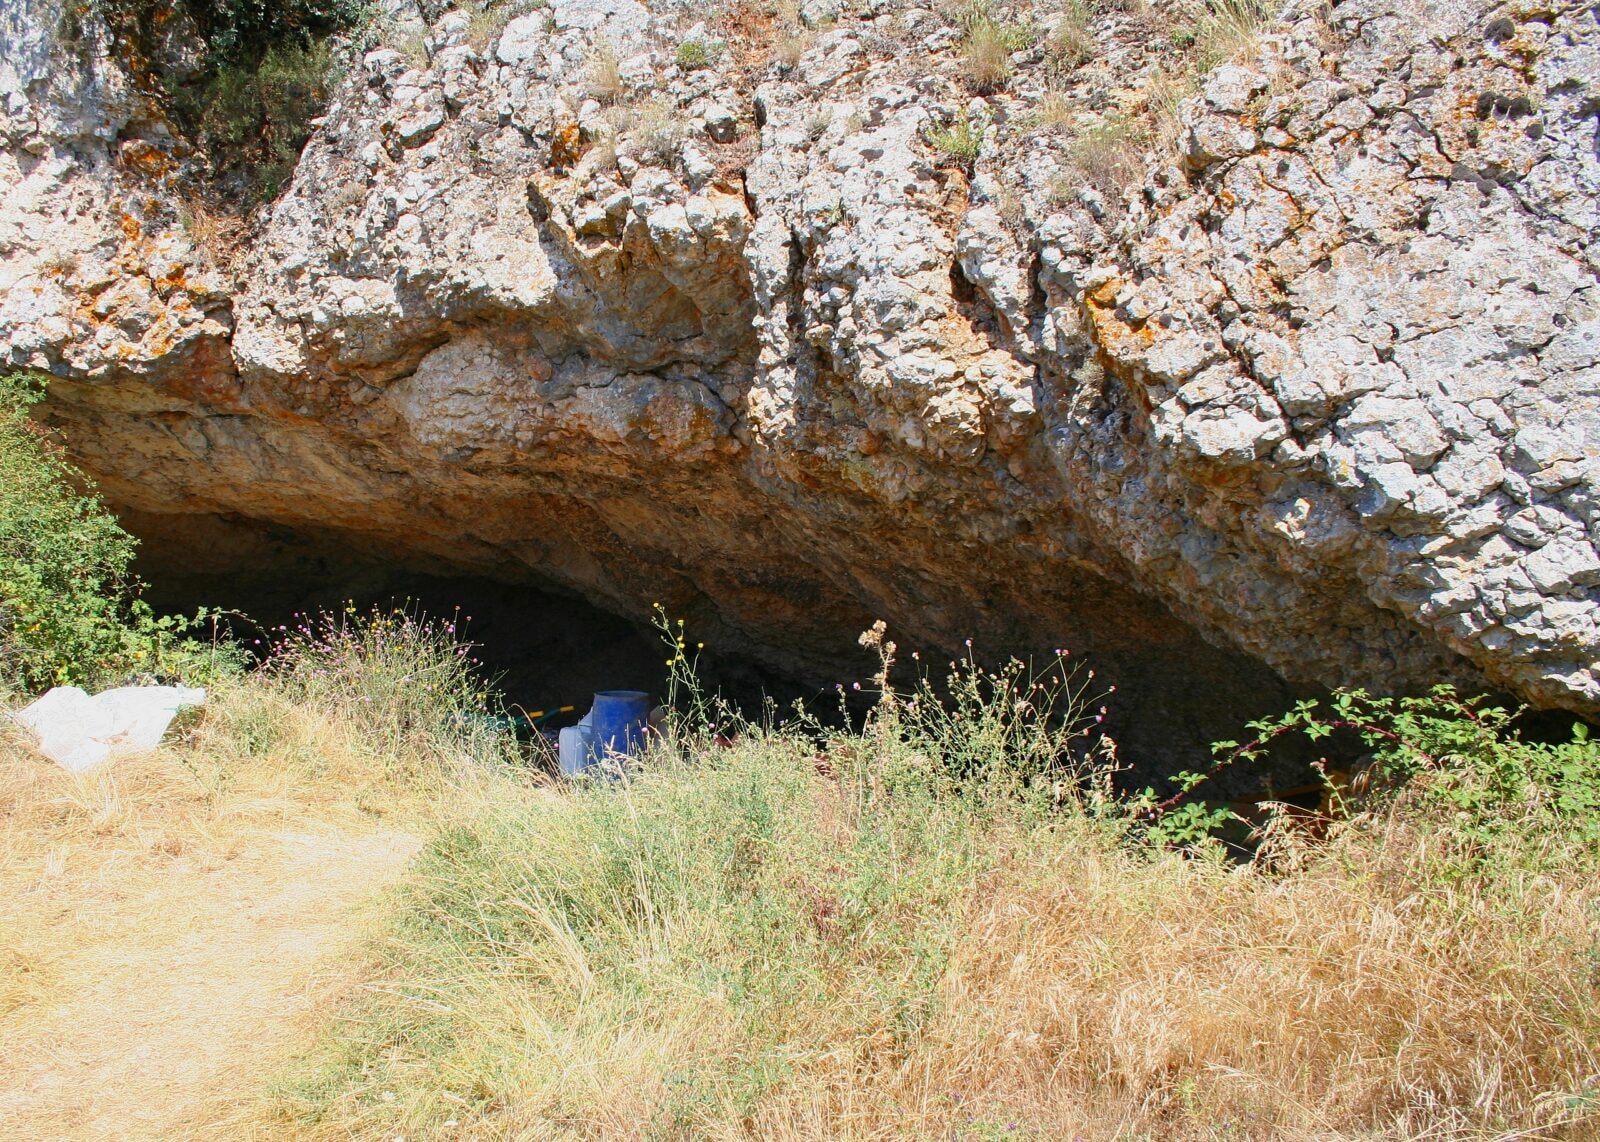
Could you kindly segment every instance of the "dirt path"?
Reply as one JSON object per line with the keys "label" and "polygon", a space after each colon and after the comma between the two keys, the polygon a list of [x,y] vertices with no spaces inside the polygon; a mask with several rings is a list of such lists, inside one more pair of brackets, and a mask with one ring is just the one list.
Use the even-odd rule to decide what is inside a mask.
{"label": "dirt path", "polygon": [[[383,893],[418,847],[415,838],[281,800],[222,807],[164,806],[160,813],[134,813],[123,803],[127,789],[65,789],[51,802],[53,774],[32,781],[34,821],[7,821],[0,905],[0,1139],[215,1139],[274,1134],[255,1126],[262,1084],[309,1041],[318,1018],[353,979],[351,953]],[[52,803],[61,804],[56,837],[50,833]]]}

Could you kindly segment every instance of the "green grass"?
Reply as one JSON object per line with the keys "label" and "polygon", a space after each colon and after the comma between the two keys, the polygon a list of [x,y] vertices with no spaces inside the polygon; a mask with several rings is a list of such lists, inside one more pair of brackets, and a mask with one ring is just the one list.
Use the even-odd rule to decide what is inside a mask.
{"label": "green grass", "polygon": [[967,114],[961,114],[947,127],[931,127],[927,133],[928,141],[941,156],[959,165],[970,168],[981,154],[984,134],[984,125]]}
{"label": "green grass", "polygon": [[[1570,781],[1594,790],[1600,754],[1588,741],[1528,754],[1496,716],[1447,695],[1400,707],[1355,696],[1260,726],[1263,735],[1319,731],[1329,718],[1471,752],[1453,769],[1498,781],[1432,782],[1410,755],[1341,822],[1269,815],[1263,858],[1238,866],[1196,831],[1179,850],[1147,822],[1150,798],[1116,796],[1105,781],[1108,753],[1082,755],[1098,699],[1087,674],[954,664],[952,676],[893,691],[894,649],[879,626],[862,638],[880,656],[880,702],[859,731],[829,731],[806,719],[778,728],[730,725],[728,712],[691,688],[668,735],[625,779],[514,787],[432,840],[372,953],[368,983],[304,1066],[278,1086],[278,1114],[314,1138],[430,1138],[461,1129],[496,1137],[705,1138],[1008,1137],[1489,1138],[1537,1124],[1552,1137],[1593,1137],[1600,1047],[1600,859],[1589,830],[1572,828],[1591,795],[1526,802],[1531,790]],[[1522,833],[1497,862],[1459,858],[1504,834],[1481,818],[1510,811]],[[677,678],[693,667],[688,638],[665,620]]]}
{"label": "green grass", "polygon": [[890,1058],[920,1037],[938,1011],[937,983],[949,969],[973,881],[995,855],[969,805],[906,791],[893,798],[843,796],[817,773],[810,750],[794,738],[755,736],[696,762],[664,759],[621,786],[598,783],[496,812],[438,838],[419,861],[401,921],[387,943],[384,997],[363,1011],[342,1051],[298,1089],[306,1110],[391,1129],[426,1129],[461,1111],[460,1098],[494,1121],[499,1100],[514,1095],[516,1123],[582,1121],[596,1113],[593,1096],[630,1121],[695,1136],[754,1115],[765,1100],[796,1085],[838,1051]]}

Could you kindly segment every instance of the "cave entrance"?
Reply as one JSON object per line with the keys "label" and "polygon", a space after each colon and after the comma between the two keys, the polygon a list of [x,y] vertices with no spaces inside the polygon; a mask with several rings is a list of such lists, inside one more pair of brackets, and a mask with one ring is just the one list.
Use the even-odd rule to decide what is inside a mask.
{"label": "cave entrance", "polygon": [[[359,612],[399,606],[434,618],[459,616],[460,632],[482,664],[483,677],[510,703],[529,711],[574,706],[577,712],[544,722],[550,728],[573,723],[589,706],[595,690],[640,689],[660,700],[667,680],[666,653],[660,633],[553,586],[434,566],[362,548],[347,535],[300,532],[254,521],[217,517],[160,517],[125,511],[124,524],[142,541],[135,570],[148,584],[145,598],[160,613],[191,614],[200,606],[234,612],[233,633],[252,648],[266,646],[273,628],[353,604]],[[756,715],[768,698],[785,703],[817,696],[815,688],[741,658],[707,652],[701,656],[701,679],[748,715]]]}
{"label": "cave entrance", "polygon": [[[251,619],[234,627],[247,642],[268,642],[271,628],[352,603],[358,608],[404,606],[433,617],[461,616],[461,635],[475,645],[485,678],[511,705],[530,711],[574,706],[574,713],[544,723],[550,729],[575,722],[600,689],[637,689],[661,699],[666,687],[668,650],[648,622],[628,619],[535,577],[529,568],[505,567],[473,572],[435,562],[417,551],[388,550],[365,544],[357,532],[294,529],[262,521],[219,516],[153,515],[124,510],[123,524],[142,541],[136,571],[150,584],[146,597],[159,612],[185,614],[201,606],[239,612]],[[1099,687],[1117,688],[1100,729],[1121,744],[1119,786],[1169,791],[1174,773],[1210,767],[1212,741],[1239,737],[1249,719],[1273,716],[1318,690],[1291,686],[1258,662],[1205,643],[1185,627],[1150,622],[1144,638],[1088,648],[1087,659],[1100,673]],[[701,657],[700,681],[752,718],[772,704],[787,711],[797,699],[823,718],[862,716],[870,693],[844,692],[853,702],[842,712],[834,686],[781,673],[750,659],[707,651]],[[1310,765],[1319,756],[1356,761],[1367,751],[1355,737],[1318,746],[1294,734],[1277,743],[1258,764],[1228,768],[1207,786],[1208,797],[1245,805],[1266,791],[1308,790],[1313,805],[1320,787]],[[1533,740],[1568,741],[1575,718],[1553,711],[1524,715],[1519,726]],[[1133,620],[1113,593],[1080,599],[1080,608]],[[852,636],[836,632],[841,649],[859,653],[856,670],[841,669],[834,678],[863,680],[871,668]],[[994,640],[1001,655],[1014,646],[1025,656],[1037,642],[1020,631]],[[916,644],[902,641],[902,685],[914,669],[906,661]],[[1004,612],[1002,599],[990,611]]]}
{"label": "cave entrance", "polygon": [[[230,516],[154,514],[122,510],[123,525],[142,541],[136,570],[149,585],[146,597],[159,612],[191,615],[199,606],[235,611],[249,617],[234,628],[248,642],[268,642],[271,628],[352,603],[358,608],[406,606],[434,617],[462,616],[462,636],[475,645],[485,678],[510,704],[530,711],[575,706],[575,713],[543,723],[549,729],[569,724],[589,708],[595,690],[638,689],[660,698],[665,690],[667,649],[647,621],[621,617],[536,577],[534,569],[516,566],[469,570],[436,561],[423,550],[384,548],[352,530],[318,530]],[[1094,685],[1107,715],[1085,748],[1104,732],[1120,744],[1120,786],[1165,788],[1173,773],[1209,765],[1212,741],[1238,733],[1244,721],[1286,709],[1295,691],[1258,662],[1209,646],[1184,627],[1145,623],[1146,641],[1124,636],[1119,645],[1089,646],[1083,656],[1099,676]],[[747,716],[758,716],[771,704],[786,712],[797,699],[823,720],[859,722],[870,702],[871,657],[856,644],[857,628],[818,632],[839,647],[839,665],[831,675],[789,676],[754,660],[708,650],[701,657],[700,680]],[[1039,634],[1007,628],[980,642],[981,664],[994,669],[1012,652],[1044,662]],[[1080,609],[1132,619],[1114,587],[1080,583]],[[1291,747],[1274,783],[1283,788],[1306,784],[1308,754]],[[1217,788],[1231,798],[1246,796],[1260,784],[1262,774],[1242,771],[1225,774]],[[916,639],[896,633],[901,646],[900,683],[906,686],[916,671]],[[944,653],[922,646],[937,680]],[[1000,597],[988,610],[1004,614],[1006,600]],[[1071,639],[1041,645],[1075,645]]]}

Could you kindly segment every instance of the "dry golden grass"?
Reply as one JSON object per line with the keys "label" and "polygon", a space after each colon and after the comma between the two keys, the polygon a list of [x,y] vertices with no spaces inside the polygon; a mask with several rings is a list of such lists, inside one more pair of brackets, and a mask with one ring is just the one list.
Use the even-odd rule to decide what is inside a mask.
{"label": "dry golden grass", "polygon": [[180,208],[180,217],[185,230],[200,251],[207,255],[216,266],[230,269],[241,252],[241,246],[247,230],[245,222],[236,215],[211,206],[202,194],[196,192],[186,196]]}
{"label": "dry golden grass", "polygon": [[1193,46],[1197,65],[1201,71],[1258,51],[1261,34],[1272,18],[1273,10],[1266,0],[1208,0],[1194,7],[1197,13],[1191,26],[1195,38]]}
{"label": "dry golden grass", "polygon": [[1596,898],[1593,886],[1529,883],[1497,905],[1517,913],[1497,916],[1483,899],[1426,899],[1407,882],[1405,863],[1425,841],[1400,829],[1382,838],[1382,849],[1347,843],[1306,872],[1282,880],[1228,867],[1175,861],[1146,865],[1086,846],[1062,850],[1054,861],[1007,869],[976,906],[946,989],[946,1006],[911,1082],[895,1091],[902,1103],[936,1105],[943,1091],[965,1091],[971,1112],[1026,1119],[1059,1136],[1185,1138],[1496,1137],[1506,1128],[1548,1136],[1595,1136],[1594,1076],[1600,1072],[1600,1014],[1584,948],[1593,947]]}
{"label": "dry golden grass", "polygon": [[626,84],[621,74],[619,58],[608,41],[601,39],[596,44],[589,60],[588,90],[590,95],[601,103],[608,106],[622,102],[626,96]]}
{"label": "dry golden grass", "polygon": [[685,125],[677,104],[668,96],[656,96],[638,106],[627,129],[629,139],[643,155],[659,161],[665,161],[675,156],[684,138]]}
{"label": "dry golden grass", "polygon": [[1013,69],[1010,57],[1014,47],[1008,40],[1006,29],[988,18],[972,21],[962,45],[962,61],[965,78],[974,91],[981,94],[992,93],[1002,88],[1011,78]]}
{"label": "dry golden grass", "polygon": [[1090,819],[967,809],[906,795],[899,807],[869,806],[850,781],[811,773],[805,750],[768,743],[611,793],[590,790],[498,810],[423,859],[369,1002],[350,1012],[323,1070],[296,1083],[288,1117],[320,1138],[443,1137],[446,1118],[489,1137],[1283,1139],[1600,1138],[1600,983],[1595,966],[1600,890],[1584,876],[1450,886],[1432,873],[1428,832],[1390,821],[1365,822],[1284,874],[1127,848]]}

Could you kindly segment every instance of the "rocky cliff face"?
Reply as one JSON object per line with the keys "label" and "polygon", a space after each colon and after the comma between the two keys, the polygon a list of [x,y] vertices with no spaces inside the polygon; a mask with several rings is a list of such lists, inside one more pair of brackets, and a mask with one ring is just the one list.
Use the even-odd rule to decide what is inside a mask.
{"label": "rocky cliff face", "polygon": [[[663,601],[722,643],[824,673],[870,617],[886,616],[906,642],[954,648],[970,635],[992,650],[1085,649],[1123,686],[1127,721],[1169,727],[1197,710],[1246,708],[1283,697],[1268,668],[1294,683],[1406,688],[1442,678],[1501,686],[1540,704],[1600,714],[1600,284],[1600,25],[1592,5],[1362,0],[1288,11],[1181,101],[1168,140],[1126,141],[1170,96],[1176,49],[1138,12],[1107,9],[1094,22],[1092,59],[1072,69],[1025,45],[1004,88],[980,98],[963,85],[954,28],[935,11],[873,0],[854,10],[806,0],[807,37],[773,54],[771,17],[742,7],[695,28],[695,10],[623,0],[553,0],[475,45],[462,12],[427,27],[428,61],[380,48],[359,59],[242,261],[220,265],[176,206],[185,153],[109,59],[52,65],[47,0],[7,0],[0,315],[13,364],[53,375],[51,415],[113,498],[155,529],[214,514],[338,531],[369,547],[561,583],[624,613]],[[714,43],[710,68],[674,63],[682,42]]]}

